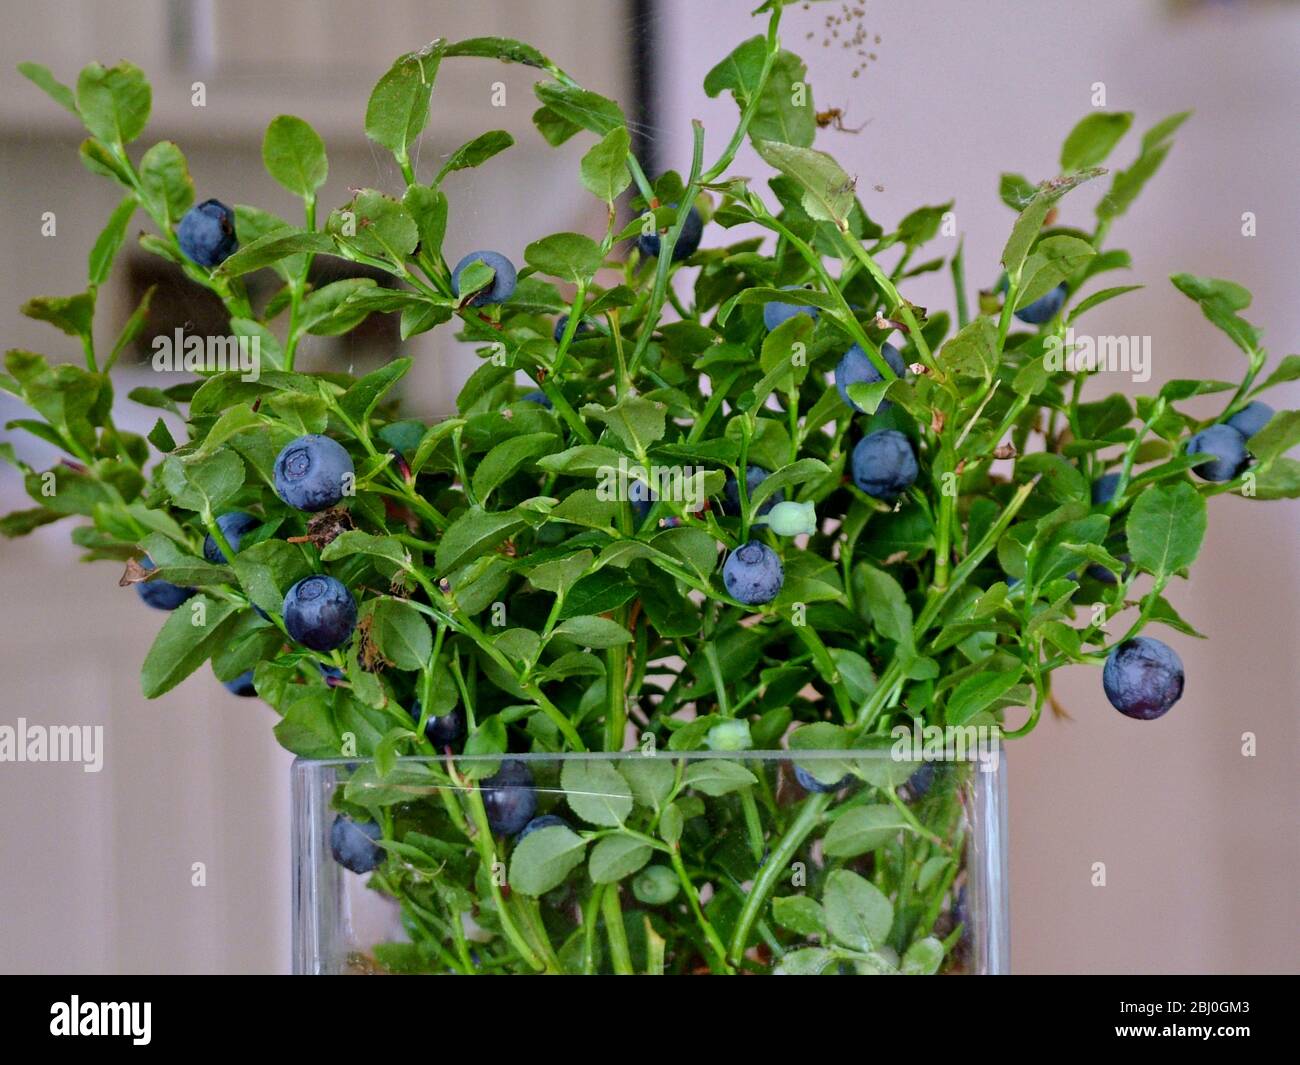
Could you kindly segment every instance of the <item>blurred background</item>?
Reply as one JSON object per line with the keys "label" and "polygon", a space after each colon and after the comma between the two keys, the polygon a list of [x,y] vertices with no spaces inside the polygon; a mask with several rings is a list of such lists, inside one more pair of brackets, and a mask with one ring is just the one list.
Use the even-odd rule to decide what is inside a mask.
{"label": "blurred background", "polygon": [[[1152,336],[1153,379],[1238,376],[1241,356],[1165,279],[1176,270],[1235,279],[1256,295],[1250,312],[1274,358],[1296,349],[1300,328],[1297,176],[1300,172],[1300,6],[1281,0],[1033,0],[871,2],[791,4],[782,41],[807,59],[816,108],[839,108],[855,134],[827,129],[818,140],[854,176],[866,211],[888,228],[915,206],[954,201],[971,291],[991,287],[1012,214],[997,198],[998,174],[1010,169],[1037,181],[1054,174],[1061,141],[1104,85],[1106,110],[1134,110],[1138,132],[1176,110],[1195,109],[1168,160],[1109,240],[1133,253],[1132,280],[1148,287],[1092,311],[1087,328],[1099,334]],[[1048,719],[1010,752],[1013,971],[1024,972],[1276,972],[1300,969],[1300,942],[1299,505],[1217,497],[1194,583],[1174,587],[1170,600],[1210,641],[1168,637],[1187,665],[1187,694],[1158,725],[1123,719],[1104,701],[1097,670],[1066,671],[1055,690],[1071,719]],[[650,172],[689,165],[691,118],[706,122],[706,156],[716,156],[734,123],[734,103],[703,95],[703,74],[759,25],[748,16],[756,0],[541,0],[537,2],[422,0],[49,0],[42,4],[0,0],[0,250],[3,344],[79,361],[73,342],[17,312],[29,295],[71,293],[82,282],[86,254],[118,198],[114,187],[79,166],[80,126],[15,72],[19,60],[38,60],[68,83],[86,61],[131,58],[153,81],[153,116],[143,144],[174,138],[187,154],[199,197],[255,204],[289,217],[296,203],[263,172],[259,145],[268,120],[285,111],[305,118],[325,137],[331,161],[322,210],[347,201],[349,187],[397,188],[401,178],[390,157],[362,135],[367,92],[395,57],[435,38],[498,35],[530,40],[591,88],[624,101]],[[105,768],[92,775],[77,765],[0,763],[0,972],[275,972],[289,969],[289,756],[274,744],[270,708],[228,695],[205,668],[156,702],[139,696],[138,667],[162,619],[117,584],[117,565],[80,566],[65,523],[0,543],[0,722],[104,725]],[[488,246],[521,262],[523,246],[548,231],[603,231],[603,211],[576,181],[586,136],[550,150],[531,127],[531,71],[466,59],[442,66],[417,167],[426,180],[455,147],[488,128],[512,131],[518,144],[480,169],[452,175],[448,255]],[[148,285],[163,279],[150,327],[160,333],[213,320],[206,296],[129,244],[101,295],[99,329],[114,334]],[[407,343],[417,365],[403,384],[410,415],[445,415],[477,357],[440,329]],[[346,338],[309,337],[300,351],[304,368],[365,369],[395,354],[397,323],[379,315]],[[121,367],[116,420],[143,434],[157,414],[124,399],[131,386],[160,384],[146,361]],[[905,291],[918,305],[951,305],[947,272],[917,277]],[[0,513],[30,506],[16,470],[0,466]],[[26,433],[2,432],[37,469],[50,466],[54,451]],[[1093,191],[1065,199],[1062,222],[1090,226]],[[1114,375],[1088,384],[1091,398],[1134,386]],[[1294,383],[1268,396],[1273,406],[1300,407]],[[767,174],[747,150],[732,172]],[[1123,166],[1137,149],[1133,133],[1113,156]],[[5,395],[0,423],[24,415]],[[1188,405],[1209,416],[1221,396]],[[1255,755],[1243,756],[1243,734],[1255,736]],[[929,254],[952,254],[943,236]]]}

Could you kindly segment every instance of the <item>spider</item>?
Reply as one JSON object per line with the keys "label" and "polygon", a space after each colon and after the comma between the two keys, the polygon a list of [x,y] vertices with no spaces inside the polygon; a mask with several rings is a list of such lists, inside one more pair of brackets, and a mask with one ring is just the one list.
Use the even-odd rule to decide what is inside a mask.
{"label": "spider", "polygon": [[868,120],[857,127],[848,127],[844,125],[844,109],[833,107],[827,110],[815,113],[815,121],[818,128],[832,128],[838,131],[855,134],[859,133],[871,120]]}

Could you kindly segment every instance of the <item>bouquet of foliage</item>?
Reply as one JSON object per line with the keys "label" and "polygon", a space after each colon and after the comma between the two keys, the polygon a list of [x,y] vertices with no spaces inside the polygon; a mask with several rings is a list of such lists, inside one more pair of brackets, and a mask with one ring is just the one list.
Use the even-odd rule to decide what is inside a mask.
{"label": "bouquet of foliage", "polygon": [[[363,190],[321,219],[316,196],[329,166],[321,138],[299,117],[275,117],[262,144],[267,171],[305,204],[301,221],[197,196],[183,153],[171,141],[135,150],[150,113],[150,84],[133,64],[87,65],[71,89],[35,63],[22,72],[86,125],[83,165],[121,187],[123,199],[92,246],[85,291],[30,300],[21,309],[81,344],[85,366],[11,349],[0,384],[40,416],[12,423],[66,454],[50,471],[35,470],[2,444],[36,505],[2,519],[10,537],[73,514],[86,559],[116,559],[145,605],[171,611],[142,665],[145,696],[160,696],[208,661],[218,681],[275,708],[277,740],[300,757],[346,759],[330,840],[336,860],[399,903],[409,941],[376,946],[373,961],[405,971],[929,972],[959,966],[965,925],[960,821],[969,778],[961,766],[852,757],[939,726],[938,758],[956,728],[1019,736],[1035,727],[1060,667],[1099,664],[1106,698],[1131,719],[1159,718],[1182,694],[1183,665],[1151,627],[1197,636],[1163,594],[1192,564],[1205,533],[1207,496],[1296,497],[1300,411],[1274,412],[1255,395],[1300,375],[1298,356],[1267,366],[1242,286],[1183,273],[1171,280],[1245,356],[1241,381],[1167,380],[1153,396],[1085,399],[1067,339],[1089,310],[1138,286],[1104,284],[1130,257],[1103,243],[1168,152],[1182,113],[1148,129],[1126,168],[1102,169],[1133,116],[1097,111],[1075,126],[1061,150],[1061,173],[1039,184],[1003,174],[1001,198],[1015,213],[999,268],[969,307],[962,254],[918,262],[950,206],[923,206],[887,229],[866,215],[851,176],[813,142],[820,126],[802,60],[779,42],[780,0],[766,2],[767,31],[743,42],[706,76],[704,91],[733,95],[740,117],[721,150],[696,122],[690,166],[650,179],[636,160],[623,111],[526,44],[500,38],[440,41],[398,59],[373,88],[365,133],[397,159],[405,187]],[[609,210],[603,234],[536,234],[517,263],[499,252],[445,248],[449,174],[485,164],[513,140],[493,130],[458,148],[435,174],[416,172],[411,149],[427,123],[439,65],[468,56],[537,70],[535,126],[551,145],[587,137],[578,178]],[[111,370],[148,323],[148,295],[111,344],[92,329],[97,294],[139,212],[153,224],[138,242],[224,302],[232,336],[258,353],[257,373],[240,366],[127,397],[185,420],[181,440],[161,417],[144,439],[114,425]],[[364,377],[294,368],[304,335],[337,335],[391,312],[404,339],[444,325],[483,356],[448,418],[431,425],[400,417],[395,397],[412,360],[397,356]],[[953,313],[916,306],[903,294],[911,277],[948,267],[956,290]],[[824,753],[772,778],[747,766],[745,751],[779,748]],[[1087,228],[1057,222],[1061,201],[1093,182],[1104,189]],[[308,283],[315,257],[330,256],[392,275]],[[747,140],[774,173],[764,184],[729,172]],[[539,763],[511,755],[625,750],[645,757]],[[1219,414],[1202,422],[1179,406],[1204,393],[1227,393]],[[244,279],[273,270],[278,290],[255,307]]]}

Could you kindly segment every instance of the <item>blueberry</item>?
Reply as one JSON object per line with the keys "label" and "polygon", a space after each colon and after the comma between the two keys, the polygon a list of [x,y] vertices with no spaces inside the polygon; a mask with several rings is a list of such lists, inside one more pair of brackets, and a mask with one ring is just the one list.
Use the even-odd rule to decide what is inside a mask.
{"label": "blueberry", "polygon": [[482,799],[491,831],[498,835],[514,835],[526,826],[536,814],[537,801],[532,773],[524,762],[514,759],[504,760],[497,773],[481,783]]}
{"label": "blueberry", "polygon": [[373,842],[383,837],[381,827],[373,821],[356,821],[340,815],[332,824],[330,835],[331,850],[335,860],[346,869],[359,874],[370,872],[383,861],[384,850]]}
{"label": "blueberry", "polygon": [[936,762],[923,762],[900,788],[900,794],[905,802],[915,802],[924,797],[933,785],[937,769]]}
{"label": "blueberry", "polygon": [[1066,284],[1062,283],[1043,296],[1014,312],[1016,318],[1025,324],[1040,325],[1052,320],[1060,310],[1064,303],[1068,292]]}
{"label": "blueberry", "polygon": [[1239,432],[1244,438],[1248,440],[1266,426],[1273,416],[1274,410],[1271,406],[1259,401],[1252,401],[1226,421],[1226,424]]}
{"label": "blueberry", "polygon": [[274,464],[274,480],[276,491],[287,504],[299,510],[313,512],[324,510],[337,504],[350,486],[355,470],[351,456],[339,443],[323,435],[312,434],[296,438],[281,450]]}
{"label": "blueberry", "polygon": [[302,579],[292,586],[284,599],[283,616],[286,629],[291,638],[309,648],[318,651],[329,651],[344,645],[352,635],[357,619],[357,607],[352,595],[344,585],[332,576],[313,575]]}
{"label": "blueberry", "polygon": [[[463,710],[458,706],[442,716],[430,716],[425,725],[425,736],[438,752],[454,744],[464,736],[466,727],[466,718]],[[421,701],[415,700],[409,712],[413,720],[418,723],[422,710]]]}
{"label": "blueberry", "polygon": [[718,723],[709,730],[705,742],[709,749],[716,751],[737,751],[750,749],[753,745],[749,722],[743,719],[730,719]]}
{"label": "blueberry", "polygon": [[1103,475],[1091,486],[1091,500],[1094,505],[1103,505],[1109,503],[1114,497],[1121,475],[1117,472],[1111,472]]}
{"label": "blueberry", "polygon": [[637,522],[643,522],[652,508],[655,497],[648,485],[644,482],[639,480],[632,480],[629,485],[628,492],[628,498],[633,510]]}
{"label": "blueberry", "polygon": [[829,784],[824,784],[809,772],[800,766],[796,765],[794,770],[797,781],[806,791],[816,793],[831,793],[842,789],[850,784],[853,778],[851,774],[846,775],[836,782]]}
{"label": "blueberry", "polygon": [[[144,603],[152,608],[169,611],[174,610],[198,592],[195,588],[179,586],[157,578],[137,583],[133,585],[139,597]],[[140,566],[148,572],[157,568],[147,555],[140,560]]]}
{"label": "blueberry", "polygon": [[637,900],[645,905],[656,906],[665,905],[673,901],[680,889],[678,878],[670,867],[660,864],[651,864],[642,869],[632,880],[632,891]]}
{"label": "blueberry", "polygon": [[233,210],[216,199],[210,199],[191,208],[182,218],[177,229],[177,237],[180,248],[184,255],[198,265],[208,269],[217,267],[236,250],[238,245],[235,229],[235,216]]}
{"label": "blueberry", "polygon": [[475,262],[482,262],[494,271],[494,277],[490,285],[478,293],[469,301],[471,306],[477,306],[502,303],[512,295],[516,286],[517,273],[513,264],[503,255],[495,251],[482,250],[469,253],[459,261],[452,273],[451,284],[454,295],[460,296],[459,282],[462,272]]}
{"label": "blueberry", "polygon": [[[592,335],[596,332],[591,323],[584,319],[579,322],[574,333],[573,342]],[[569,315],[565,314],[559,316],[554,326],[553,337],[556,343],[560,342],[568,324]]]}
{"label": "blueberry", "polygon": [[253,670],[250,669],[230,680],[223,682],[224,687],[232,694],[243,697],[252,697],[257,695],[253,681]]}
{"label": "blueberry", "polygon": [[1193,472],[1206,481],[1221,482],[1232,480],[1247,466],[1249,459],[1244,438],[1239,431],[1227,425],[1212,425],[1191,438],[1186,446],[1188,455],[1203,453],[1213,455],[1212,459],[1193,467]]}
{"label": "blueberry", "polygon": [[[242,512],[230,512],[217,517],[216,523],[232,550],[238,553],[243,535],[259,525],[259,519],[252,515]],[[222,564],[228,561],[224,553],[210,534],[204,539],[203,554],[206,560],[215,564]]]}
{"label": "blueberry", "polygon": [[515,844],[521,843],[529,835],[536,831],[550,827],[571,827],[564,819],[555,815],[542,815],[531,819],[518,833],[515,838]]}
{"label": "blueberry", "polygon": [[[697,250],[702,236],[703,220],[697,209],[693,205],[689,211],[673,249],[672,261],[677,262],[687,258]],[[657,232],[650,234],[643,234],[638,237],[638,246],[642,254],[648,257],[658,257],[661,245],[661,235]],[[668,206],[676,208],[679,204],[673,203]]]}
{"label": "blueberry", "polygon": [[853,479],[858,488],[871,497],[888,501],[893,500],[914,483],[918,475],[917,461],[910,442],[904,434],[896,430],[887,429],[874,432],[864,437],[854,448],[851,464]]}
{"label": "blueberry", "polygon": [[[859,383],[869,384],[881,381],[884,377],[860,346],[854,343],[847,351],[836,366],[834,374],[836,386],[842,400],[856,411],[863,411],[850,398],[847,391],[849,385]],[[881,346],[881,355],[898,377],[904,376],[906,369],[901,353],[892,345],[886,343]],[[885,399],[877,409],[878,413],[888,410],[893,404]]]}
{"label": "blueberry", "polygon": [[538,404],[548,409],[553,409],[553,404],[549,397],[541,390],[533,390],[520,397],[520,401]]}
{"label": "blueberry", "polygon": [[1138,636],[1119,645],[1109,653],[1103,669],[1103,686],[1107,698],[1116,709],[1127,716],[1142,720],[1152,720],[1165,714],[1182,695],[1184,687],[1184,668],[1179,656],[1163,642],[1150,637]]}
{"label": "blueberry", "polygon": [[[723,513],[728,516],[737,517],[741,515],[741,504],[738,484],[734,474],[728,474],[724,487]],[[755,465],[748,465],[746,472],[746,496],[751,499],[756,489],[770,474],[767,470]],[[758,515],[767,515],[776,504],[784,501],[784,492],[778,489],[764,501],[757,511]]]}
{"label": "blueberry", "polygon": [[779,594],[784,580],[783,568],[780,560],[772,549],[757,541],[752,540],[729,554],[723,568],[723,579],[727,592],[734,598],[747,605],[757,605],[769,602]]}
{"label": "blueberry", "polygon": [[[808,305],[772,301],[764,304],[763,311],[763,319],[765,327],[770,333],[786,321],[798,314],[805,314],[815,321],[819,314],[818,308]],[[785,290],[800,291],[800,286],[784,286]]]}

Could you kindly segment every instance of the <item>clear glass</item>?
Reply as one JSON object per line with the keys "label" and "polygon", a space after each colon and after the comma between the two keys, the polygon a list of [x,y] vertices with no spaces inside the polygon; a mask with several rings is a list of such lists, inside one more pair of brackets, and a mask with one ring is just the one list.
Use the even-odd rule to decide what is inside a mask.
{"label": "clear glass", "polygon": [[[293,765],[294,970],[306,974],[406,972],[723,974],[928,972],[994,974],[1007,971],[1006,774],[1002,749],[994,746],[977,759],[904,763],[887,750],[513,755],[504,778],[499,757],[403,758],[385,769],[368,760],[299,760]],[[331,835],[339,818],[372,823],[378,847],[345,826],[375,868],[359,875],[335,860]],[[523,820],[550,817],[521,834]]]}

